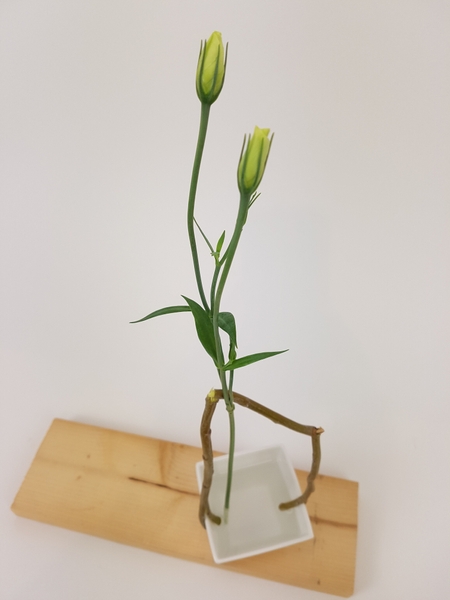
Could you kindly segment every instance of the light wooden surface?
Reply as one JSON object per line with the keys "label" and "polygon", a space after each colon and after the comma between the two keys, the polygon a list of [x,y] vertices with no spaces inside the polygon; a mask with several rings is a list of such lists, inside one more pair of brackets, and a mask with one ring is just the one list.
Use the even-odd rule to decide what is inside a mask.
{"label": "light wooden surface", "polygon": [[[219,566],[213,563],[206,534],[197,519],[198,493],[193,465],[201,459],[201,449],[193,447],[63,420],[55,419],[41,445],[12,506],[16,515],[199,563],[301,587],[347,597],[353,593],[356,553],[358,484],[351,481],[319,475],[316,489],[307,504],[315,535],[313,540],[265,554]],[[300,484],[304,489],[307,472],[297,471]]]}

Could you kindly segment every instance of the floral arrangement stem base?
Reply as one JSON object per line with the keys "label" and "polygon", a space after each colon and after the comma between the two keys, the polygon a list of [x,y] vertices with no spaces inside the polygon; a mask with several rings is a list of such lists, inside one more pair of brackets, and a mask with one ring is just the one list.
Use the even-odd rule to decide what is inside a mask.
{"label": "floral arrangement stem base", "polygon": [[[354,584],[357,532],[358,483],[352,481],[319,475],[316,480],[316,489],[307,506],[315,536],[313,540],[257,556],[219,565],[214,564],[205,531],[198,522],[198,490],[194,465],[203,458],[201,448],[194,447],[59,419],[55,419],[41,445],[12,506],[16,515],[137,547],[215,567],[344,597],[352,596]],[[296,471],[301,487],[305,489],[308,472]]]}

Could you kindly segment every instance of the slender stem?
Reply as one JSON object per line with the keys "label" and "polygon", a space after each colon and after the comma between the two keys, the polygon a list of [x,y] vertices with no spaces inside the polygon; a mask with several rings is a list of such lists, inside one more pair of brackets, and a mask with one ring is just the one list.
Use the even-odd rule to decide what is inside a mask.
{"label": "slender stem", "polygon": [[214,311],[215,298],[217,283],[220,273],[222,267],[227,258],[228,248],[227,248],[223,255],[220,259],[216,258],[215,270],[214,271],[211,283],[210,298],[211,313],[215,312]]}
{"label": "slender stem", "polygon": [[229,430],[230,434],[229,443],[229,449],[227,471],[227,483],[224,507],[224,520],[226,524],[228,521],[228,514],[230,503],[231,488],[234,458],[235,448],[235,422],[234,413],[233,390],[234,371],[232,370],[229,374],[228,392],[232,408],[228,409],[229,421]]}
{"label": "slender stem", "polygon": [[213,328],[215,340],[218,363],[219,376],[221,381],[224,398],[227,408],[231,408],[233,405],[228,392],[228,387],[226,381],[225,373],[223,369],[224,364],[223,359],[223,354],[218,323],[218,317],[220,310],[220,305],[222,296],[226,282],[239,241],[248,211],[249,196],[246,194],[241,194],[240,203],[234,231],[232,238],[226,252],[226,258],[214,298],[213,319]]}
{"label": "slender stem", "polygon": [[196,194],[199,175],[208,124],[210,109],[210,105],[202,103],[201,108],[201,114],[199,131],[196,150],[192,172],[189,194],[187,218],[187,226],[196,280],[199,293],[202,303],[206,311],[209,312],[209,308],[203,288],[196,242],[194,224],[194,211]]}
{"label": "slender stem", "polygon": [[[227,521],[230,499],[232,480],[232,472],[234,456],[235,440],[235,431],[234,408],[233,398],[230,392],[227,384],[225,371],[223,369],[224,364],[222,347],[218,323],[218,317],[220,310],[221,299],[235,253],[237,248],[248,211],[248,207],[250,198],[248,194],[241,194],[239,208],[234,231],[227,249],[225,253],[226,257],[217,287],[217,290],[214,292],[217,277],[213,280],[211,293],[214,297],[213,308],[213,330],[215,339],[218,370],[223,392],[223,396],[229,416],[230,435],[228,461],[227,481],[225,497],[225,505],[224,520]],[[220,268],[219,263],[219,271],[216,266],[216,271],[214,275],[219,274]]]}
{"label": "slender stem", "polygon": [[234,374],[234,370],[230,370],[229,373],[229,382],[228,386],[229,392],[233,399],[232,393],[233,395],[233,390]]}
{"label": "slender stem", "polygon": [[[218,332],[217,320],[220,309],[220,304],[223,292],[231,266],[241,235],[244,224],[247,216],[250,197],[248,194],[241,194],[238,214],[234,231],[228,247],[226,251],[226,258],[217,288],[215,299],[213,315],[213,321],[214,333]],[[216,344],[221,341],[216,339]]]}
{"label": "slender stem", "polygon": [[215,296],[216,287],[218,278],[220,273],[221,266],[220,262],[216,260],[215,270],[214,271],[211,283],[210,297],[210,301],[211,311],[214,312]]}

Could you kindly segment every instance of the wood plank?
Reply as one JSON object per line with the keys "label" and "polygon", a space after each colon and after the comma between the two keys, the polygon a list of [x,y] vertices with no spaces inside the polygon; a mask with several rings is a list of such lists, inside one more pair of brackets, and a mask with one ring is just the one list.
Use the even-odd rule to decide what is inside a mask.
{"label": "wood plank", "polygon": [[[197,519],[198,495],[194,466],[202,457],[199,448],[58,419],[54,419],[11,507],[16,515],[153,551],[219,568],[345,597],[353,593],[356,555],[358,483],[322,475],[318,477],[316,488],[307,505],[315,535],[313,540],[261,555],[221,565],[213,563],[206,534]],[[306,471],[296,471],[302,489],[306,484]]]}

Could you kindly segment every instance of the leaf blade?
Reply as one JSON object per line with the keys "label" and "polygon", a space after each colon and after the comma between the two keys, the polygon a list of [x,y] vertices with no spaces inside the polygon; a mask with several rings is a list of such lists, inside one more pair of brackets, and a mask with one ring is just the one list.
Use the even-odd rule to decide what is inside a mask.
{"label": "leaf blade", "polygon": [[229,312],[220,312],[218,315],[218,324],[220,328],[228,334],[230,338],[230,342],[237,348],[237,338],[236,325],[235,318],[233,314]]}
{"label": "leaf blade", "polygon": [[200,342],[206,351],[217,364],[215,341],[212,322],[205,310],[195,301],[184,296],[182,296],[187,303],[189,308],[193,314],[198,338]]}
{"label": "leaf blade", "polygon": [[288,351],[287,349],[282,351],[266,352],[257,353],[239,358],[226,364],[223,368],[224,371],[234,370],[254,363]]}
{"label": "leaf blade", "polygon": [[216,249],[216,253],[218,257],[219,256],[224,242],[226,233],[225,230],[224,230],[219,239],[217,243]]}
{"label": "leaf blade", "polygon": [[233,314],[229,312],[220,312],[218,315],[218,326],[229,335],[229,348],[228,359],[230,362],[236,359],[237,338],[236,325],[235,318]]}
{"label": "leaf blade", "polygon": [[181,305],[183,306],[173,306],[167,307],[154,311],[141,319],[133,321],[129,323],[132,324],[139,323],[158,316],[180,312],[191,312],[191,309],[187,306]]}

